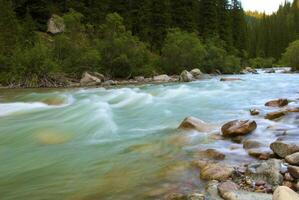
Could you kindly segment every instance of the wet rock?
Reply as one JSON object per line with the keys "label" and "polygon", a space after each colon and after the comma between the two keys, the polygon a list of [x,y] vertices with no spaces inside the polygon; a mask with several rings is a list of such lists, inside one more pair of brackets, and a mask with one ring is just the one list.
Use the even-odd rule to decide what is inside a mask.
{"label": "wet rock", "polygon": [[256,140],[248,139],[249,140],[245,140],[243,143],[243,148],[246,149],[251,149],[258,148],[263,146],[263,144]]}
{"label": "wet rock", "polygon": [[295,177],[293,178],[299,179],[299,167],[295,166],[293,166],[289,165],[288,167],[288,171],[292,177]]}
{"label": "wet rock", "polygon": [[117,81],[112,80],[108,80],[104,82],[103,85],[104,86],[111,86],[119,84],[117,82]]}
{"label": "wet rock", "polygon": [[180,124],[179,129],[188,130],[195,130],[201,132],[207,132],[211,131],[211,126],[205,122],[197,118],[193,117],[187,117],[189,118],[185,118],[183,122]]}
{"label": "wet rock", "polygon": [[269,160],[251,164],[247,167],[246,175],[250,177],[251,177],[252,180],[257,181],[264,181],[271,185],[276,186],[281,184],[283,180],[283,177],[280,172],[281,168],[282,161],[277,159],[271,159]]}
{"label": "wet rock", "polygon": [[194,78],[199,79],[204,75],[201,71],[200,69],[196,68],[190,71],[190,72]]}
{"label": "wet rock", "polygon": [[194,79],[193,75],[189,72],[185,70],[180,74],[180,81],[183,82],[190,82],[194,80]]}
{"label": "wet rock", "polygon": [[209,164],[208,164],[204,167],[201,169],[200,174],[201,179],[206,180],[213,180],[224,181],[229,179],[229,178],[232,174],[234,170],[233,167],[218,163],[211,163]]}
{"label": "wet rock", "polygon": [[290,182],[294,181],[294,179],[291,175],[290,173],[285,173],[284,178],[285,181],[292,181]]}
{"label": "wet rock", "polygon": [[232,142],[239,144],[241,144],[245,138],[245,136],[236,136],[231,138]]}
{"label": "wet rock", "polygon": [[241,71],[241,74],[247,74],[251,73],[256,74],[258,73],[257,70],[254,69],[250,67],[247,67]]}
{"label": "wet rock", "polygon": [[206,200],[205,195],[197,193],[194,193],[187,196],[187,198],[189,200],[205,200],[205,198]]}
{"label": "wet rock", "polygon": [[265,106],[270,107],[283,107],[285,106],[289,104],[287,103],[289,103],[287,99],[276,99],[278,100],[273,100],[266,103]]}
{"label": "wet rock", "polygon": [[289,188],[285,186],[279,186],[281,187],[277,187],[277,188],[274,192],[273,196],[273,200],[299,200],[299,195],[295,192]]}
{"label": "wet rock", "polygon": [[269,159],[272,152],[270,151],[265,150],[261,149],[250,149],[248,152],[249,155],[256,158],[263,160],[267,160]]}
{"label": "wet rock", "polygon": [[288,108],[287,107],[286,112],[295,113],[299,112],[299,108]]}
{"label": "wet rock", "polygon": [[224,160],[225,158],[225,154],[222,153],[214,149],[207,149],[207,150],[199,152],[200,156],[205,157],[211,159],[220,160]]}
{"label": "wet rock", "polygon": [[292,154],[285,157],[286,162],[288,162],[290,164],[295,165],[299,165],[299,152]]}
{"label": "wet rock", "polygon": [[250,113],[252,116],[259,115],[260,113],[261,112],[257,109],[252,109],[251,108]]}
{"label": "wet rock", "polygon": [[60,98],[49,98],[42,101],[42,102],[48,105],[53,106],[59,106],[64,104],[64,99]]}
{"label": "wet rock", "polygon": [[93,77],[90,73],[86,72],[83,75],[81,80],[80,81],[81,86],[91,86],[100,85],[102,81],[98,78],[94,76]]}
{"label": "wet rock", "polygon": [[270,69],[266,69],[265,72],[266,73],[276,73],[275,69],[271,68]]}
{"label": "wet rock", "polygon": [[291,141],[274,141],[270,146],[270,147],[274,153],[278,155],[279,157],[284,158],[287,156],[297,152],[299,152],[299,144]]}
{"label": "wet rock", "polygon": [[209,135],[209,139],[216,140],[224,140],[224,137],[219,133],[214,133]]}
{"label": "wet rock", "polygon": [[145,80],[144,76],[138,76],[134,77],[134,81],[135,80],[138,82],[145,82]]}
{"label": "wet rock", "polygon": [[229,193],[234,192],[240,189],[239,185],[238,185],[235,183],[231,181],[225,181],[227,182],[220,183],[218,186],[218,190],[220,194],[221,197],[225,199],[228,199],[225,197],[229,196]]}
{"label": "wet rock", "polygon": [[208,182],[207,186],[206,187],[207,199],[216,200],[223,200],[220,196],[218,190],[218,186],[219,182],[215,180]]}
{"label": "wet rock", "polygon": [[52,34],[56,34],[61,33],[65,31],[65,27],[64,20],[63,18],[57,15],[51,15],[53,16],[49,19],[48,23],[47,32]]}
{"label": "wet rock", "polygon": [[158,82],[169,82],[171,79],[172,78],[165,74],[162,75],[154,76],[153,79],[153,81]]}
{"label": "wet rock", "polygon": [[284,116],[288,113],[284,111],[276,111],[274,112],[268,113],[265,117],[265,119],[272,120],[274,120],[282,117],[283,116]]}
{"label": "wet rock", "polygon": [[183,194],[177,193],[174,193],[166,195],[167,196],[163,199],[166,200],[188,200],[187,196]]}
{"label": "wet rock", "polygon": [[249,120],[244,121],[238,120],[233,121],[229,122],[222,126],[222,130],[223,136],[228,137],[232,137],[236,136],[249,134],[250,132],[254,131],[257,127],[257,125],[255,121]]}
{"label": "wet rock", "polygon": [[223,82],[232,81],[239,81],[243,79],[238,78],[234,78],[224,77],[219,80]]}

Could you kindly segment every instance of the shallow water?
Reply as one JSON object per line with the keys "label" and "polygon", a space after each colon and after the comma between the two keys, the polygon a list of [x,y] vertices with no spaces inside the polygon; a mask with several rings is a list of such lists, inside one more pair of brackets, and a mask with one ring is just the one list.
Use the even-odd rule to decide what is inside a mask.
{"label": "shallow water", "polygon": [[279,122],[273,122],[249,115],[249,108],[256,108],[261,109],[263,114],[273,109],[263,107],[266,101],[277,98],[285,98],[294,99],[298,98],[299,74],[260,74],[258,75],[239,75],[244,81],[226,82],[220,82],[218,77],[207,80],[183,84],[148,85],[144,86],[110,89],[29,90],[0,90],[0,200],[20,199],[25,200],[42,200],[64,199],[69,200],[122,199],[149,199],[158,198],[170,192],[178,191],[189,192],[195,190],[202,191],[204,183],[199,180],[197,170],[190,165],[191,161],[199,158],[197,153],[200,149],[215,148],[223,152],[227,155],[225,162],[233,164],[252,161],[242,146],[228,141],[214,140],[209,137],[212,133],[183,132],[175,129],[186,116],[194,116],[212,124],[215,128],[213,133],[217,133],[221,125],[229,120],[254,118],[258,124],[258,128],[250,137],[257,138],[267,145],[281,133],[266,128],[271,125],[274,129],[281,126],[296,130],[298,122],[295,118],[287,118]]}

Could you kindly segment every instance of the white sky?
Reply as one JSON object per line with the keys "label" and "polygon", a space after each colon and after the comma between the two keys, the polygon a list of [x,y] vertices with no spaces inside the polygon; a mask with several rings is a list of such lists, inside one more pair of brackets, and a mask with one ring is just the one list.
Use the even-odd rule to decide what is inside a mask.
{"label": "white sky", "polygon": [[[261,12],[265,12],[264,11],[268,14],[270,14],[273,12],[278,11],[276,10],[280,7],[278,6],[286,1],[284,0],[241,0],[243,8],[247,11],[248,10],[254,11],[256,10]],[[293,0],[288,0],[291,1]]]}

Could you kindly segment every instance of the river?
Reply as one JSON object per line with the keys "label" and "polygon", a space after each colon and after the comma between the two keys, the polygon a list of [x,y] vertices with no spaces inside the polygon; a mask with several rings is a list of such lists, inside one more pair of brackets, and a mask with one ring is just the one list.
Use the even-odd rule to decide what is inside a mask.
{"label": "river", "polygon": [[[226,140],[214,140],[211,136],[219,131],[222,124],[228,121],[236,119],[256,119],[259,128],[249,136],[267,144],[275,140],[278,134],[268,127],[286,127],[292,130],[297,130],[298,118],[286,118],[277,122],[266,120],[261,116],[250,116],[249,109],[254,108],[260,109],[263,114],[273,109],[264,107],[264,103],[269,100],[279,98],[297,99],[299,95],[299,74],[284,74],[280,73],[272,74],[261,73],[256,75],[236,75],[243,81],[220,82],[218,76],[211,79],[182,84],[174,83],[170,84],[135,86],[111,89],[97,88],[92,89],[10,90],[0,90],[0,200],[7,200],[54,200],[139,199],[152,199],[159,198],[167,193],[175,191],[190,192],[204,189],[204,183],[198,179],[198,171],[189,163],[199,158],[198,151],[202,149],[213,148],[226,154],[226,158],[223,162],[234,164],[252,161],[240,144],[236,144]],[[212,124],[215,130],[210,133],[184,132],[177,129],[181,121],[187,116],[193,116]]]}

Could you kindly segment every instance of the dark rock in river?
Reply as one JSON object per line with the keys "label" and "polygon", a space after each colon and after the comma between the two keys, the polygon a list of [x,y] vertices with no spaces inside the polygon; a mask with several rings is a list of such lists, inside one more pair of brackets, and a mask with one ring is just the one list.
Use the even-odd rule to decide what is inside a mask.
{"label": "dark rock in river", "polygon": [[240,136],[248,134],[253,131],[257,128],[257,125],[255,121],[249,120],[244,121],[238,120],[233,121],[229,122],[222,126],[222,130],[223,136],[227,137],[231,137]]}
{"label": "dark rock in river", "polygon": [[246,140],[243,142],[243,148],[246,149],[251,149],[258,148],[262,146],[263,146],[263,144],[256,140],[250,139]]}
{"label": "dark rock in river", "polygon": [[212,129],[210,125],[203,121],[197,118],[193,117],[187,117],[189,118],[185,118],[184,121],[180,124],[179,129],[188,130],[195,130],[201,132],[208,132]]}
{"label": "dark rock in river", "polygon": [[270,146],[270,147],[274,153],[283,158],[294,153],[299,152],[299,143],[298,143],[294,141],[274,141]]}
{"label": "dark rock in river", "polygon": [[259,115],[260,113],[260,111],[256,109],[252,109],[251,108],[250,113],[252,116]]}
{"label": "dark rock in river", "polygon": [[237,78],[230,78],[226,77],[228,78],[222,78],[219,80],[223,82],[232,81],[239,81],[243,79]]}
{"label": "dark rock in river", "polygon": [[208,163],[207,165],[200,170],[200,177],[204,180],[212,180],[225,181],[229,179],[232,174],[234,170],[233,167],[229,166],[219,163]]}
{"label": "dark rock in river", "polygon": [[282,117],[283,116],[284,116],[288,113],[284,111],[276,111],[274,112],[268,113],[265,117],[265,119],[274,120]]}
{"label": "dark rock in river", "polygon": [[272,107],[283,107],[287,105],[289,104],[287,103],[289,103],[287,99],[279,99],[277,100],[273,100],[266,103],[265,106]]}

